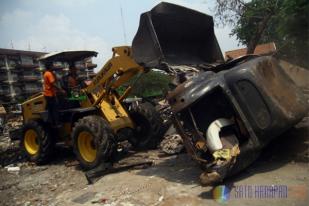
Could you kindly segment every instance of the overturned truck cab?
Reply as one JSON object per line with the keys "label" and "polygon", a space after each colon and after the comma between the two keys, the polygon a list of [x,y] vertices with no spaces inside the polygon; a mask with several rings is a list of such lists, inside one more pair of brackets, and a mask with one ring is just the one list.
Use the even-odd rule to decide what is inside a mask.
{"label": "overturned truck cab", "polygon": [[235,174],[246,167],[257,158],[262,148],[274,138],[278,136],[300,121],[305,115],[307,111],[307,103],[301,91],[284,72],[275,58],[268,56],[247,56],[224,63],[221,51],[215,36],[212,17],[190,9],[167,3],[161,3],[150,11],[141,15],[140,25],[132,45],[133,56],[136,61],[145,67],[162,69],[168,72],[185,71],[188,67],[198,71],[189,78],[181,73],[182,79],[175,89],[168,94],[167,98],[171,107],[174,126],[183,139],[187,151],[194,159],[200,163],[205,172],[200,176],[202,183],[207,185],[222,181],[225,177]]}
{"label": "overturned truck cab", "polygon": [[261,150],[269,141],[283,133],[297,123],[303,118],[307,111],[305,98],[301,92],[280,67],[276,59],[269,57],[259,57],[238,65],[227,70],[216,73],[212,72],[205,72],[194,78],[178,86],[174,91],[169,94],[168,99],[174,114],[173,119],[176,128],[183,138],[188,152],[207,170],[201,176],[202,183],[209,184],[216,182],[221,181],[226,177],[234,174],[245,168],[257,158]]}

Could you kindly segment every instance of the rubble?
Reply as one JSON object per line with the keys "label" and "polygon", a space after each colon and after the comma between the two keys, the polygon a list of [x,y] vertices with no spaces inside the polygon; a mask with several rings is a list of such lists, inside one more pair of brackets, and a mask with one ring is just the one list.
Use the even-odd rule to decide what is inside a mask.
{"label": "rubble", "polygon": [[0,104],[0,137],[3,132],[5,123],[5,121],[6,111],[4,107]]}
{"label": "rubble", "polygon": [[168,103],[164,98],[163,100],[159,101],[158,101],[156,106],[158,111],[159,111],[160,115],[163,120],[163,122],[166,128],[168,128],[171,124],[171,112],[170,107]]}
{"label": "rubble", "polygon": [[18,174],[20,171],[20,167],[16,166],[9,166],[5,167],[9,173],[16,174]]}
{"label": "rubble", "polygon": [[20,115],[15,116],[15,115],[9,118],[8,119],[5,125],[5,127],[7,130],[6,136],[7,134],[8,136],[9,131],[18,129],[22,127],[23,123],[23,117]]}
{"label": "rubble", "polygon": [[23,124],[23,119],[21,115],[16,115],[12,114],[5,116],[6,121],[2,120],[3,121],[2,132],[0,130],[0,150],[1,152],[1,147],[8,145],[10,143],[9,139],[9,135],[10,131],[13,131],[21,128]]}
{"label": "rubble", "polygon": [[[177,200],[180,195],[188,194],[191,200],[182,199],[188,205],[211,205],[213,201],[211,197],[205,199],[200,197],[199,194],[203,194],[212,188],[210,187],[201,187],[198,177],[202,171],[194,161],[190,161],[190,157],[186,154],[182,154],[170,156],[160,157],[161,152],[157,150],[153,150],[145,152],[132,153],[122,160],[121,165],[128,163],[128,158],[135,162],[149,160],[155,161],[154,166],[142,170],[136,169],[107,175],[91,186],[87,186],[87,181],[78,165],[66,166],[66,164],[72,164],[76,163],[70,150],[57,150],[53,162],[44,166],[39,166],[25,162],[17,163],[9,166],[20,167],[19,175],[10,174],[5,168],[0,168],[0,205],[56,205],[60,206],[65,205],[82,205],[73,200],[87,193],[97,193],[94,196],[90,195],[85,198],[86,202],[85,205],[121,205],[128,202],[134,205],[178,205],[182,202]],[[276,158],[265,157],[257,162],[250,173],[246,172],[246,178],[239,180],[238,184],[261,184],[261,179],[263,179],[264,183],[273,182],[273,176],[276,176],[276,182],[282,184],[295,185],[307,177],[308,168],[306,163],[301,163],[303,159],[296,159],[288,163],[280,164],[280,163],[288,158],[295,158],[303,152],[296,149],[290,149],[289,147],[300,149],[299,145],[305,145],[308,140],[308,135],[302,133],[295,132],[283,136],[283,144],[277,145],[277,150],[272,147],[268,149]],[[202,173],[204,174],[200,177],[208,185],[209,177],[216,178],[214,174]],[[196,200],[203,201],[201,204],[195,204]],[[259,173],[256,171],[265,171],[269,171],[266,173]],[[251,200],[256,201],[254,205],[259,205],[257,200]],[[273,168],[279,164],[280,168]],[[293,138],[291,143],[291,136],[298,138]],[[302,179],[298,180],[295,176]]]}
{"label": "rubble", "polygon": [[18,130],[18,129],[22,127],[23,122],[22,115],[8,114],[6,117],[6,121],[4,127],[4,129],[2,133],[0,133],[0,165],[3,167],[13,163],[19,162],[23,160],[24,159],[22,154],[19,148],[19,141],[12,141],[10,138],[10,131]]}
{"label": "rubble", "polygon": [[0,136],[0,153],[5,150],[8,149],[11,144],[11,141],[7,134]]}
{"label": "rubble", "polygon": [[160,149],[167,154],[177,154],[181,153],[184,149],[183,141],[180,135],[178,134],[172,134],[165,136],[165,137],[161,143],[160,144]]}
{"label": "rubble", "polygon": [[185,147],[184,149],[183,141],[180,135],[178,134],[177,133],[173,125],[167,129],[167,130],[164,135],[164,137],[159,146],[159,149],[165,153],[166,154],[171,155],[178,154],[184,151]]}
{"label": "rubble", "polygon": [[6,132],[5,135],[0,136],[0,165],[3,167],[13,163],[19,161],[23,159],[21,152],[19,148],[19,141],[14,141],[13,143]]}

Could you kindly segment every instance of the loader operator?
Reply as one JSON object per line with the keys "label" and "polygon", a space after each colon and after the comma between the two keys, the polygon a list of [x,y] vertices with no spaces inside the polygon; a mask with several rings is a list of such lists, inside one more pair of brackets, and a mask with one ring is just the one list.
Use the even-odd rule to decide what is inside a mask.
{"label": "loader operator", "polygon": [[[77,73],[77,69],[74,64],[75,63],[70,63],[69,66],[69,73],[66,75],[62,77],[61,83],[62,87],[65,91],[67,95],[67,97],[71,98],[75,90],[80,91],[81,83],[78,78]],[[64,107],[71,108],[75,108],[80,106],[79,101],[77,100],[70,100],[70,101],[65,103],[66,106]]]}
{"label": "loader operator", "polygon": [[63,87],[67,94],[69,95],[71,89],[75,88],[80,85],[80,82],[78,81],[77,74],[77,70],[75,66],[71,63],[69,66],[69,71],[68,75],[65,75],[62,80]]}
{"label": "loader operator", "polygon": [[58,105],[56,93],[57,95],[57,92],[64,93],[66,92],[60,88],[57,86],[57,82],[56,75],[53,73],[52,68],[52,63],[50,62],[46,62],[45,65],[46,71],[45,71],[43,76],[44,82],[44,89],[43,94],[45,98],[46,102],[46,109],[48,112],[48,118],[50,122],[51,120],[52,125],[55,127],[59,126]]}

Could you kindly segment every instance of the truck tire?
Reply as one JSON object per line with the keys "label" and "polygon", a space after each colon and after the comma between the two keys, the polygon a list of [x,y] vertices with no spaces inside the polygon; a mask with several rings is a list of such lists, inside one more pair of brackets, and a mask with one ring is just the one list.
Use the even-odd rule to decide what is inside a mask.
{"label": "truck tire", "polygon": [[20,144],[21,149],[25,155],[30,161],[34,162],[39,165],[42,164],[46,163],[50,158],[52,154],[54,147],[54,141],[50,131],[48,129],[38,122],[34,121],[29,121],[31,122],[26,123],[23,128]]}
{"label": "truck tire", "polygon": [[163,121],[158,112],[156,111],[154,106],[147,102],[146,103],[132,104],[130,110],[130,116],[134,122],[136,126],[133,137],[128,140],[136,149],[154,149],[158,146],[161,141],[163,137]]}
{"label": "truck tire", "polygon": [[80,119],[76,122],[72,132],[73,148],[75,154],[80,164],[83,169],[88,170],[92,169],[98,166],[102,163],[109,161],[111,159],[112,153],[115,147],[115,139],[113,131],[109,125],[102,117],[94,115],[90,115],[92,116],[87,116]]}

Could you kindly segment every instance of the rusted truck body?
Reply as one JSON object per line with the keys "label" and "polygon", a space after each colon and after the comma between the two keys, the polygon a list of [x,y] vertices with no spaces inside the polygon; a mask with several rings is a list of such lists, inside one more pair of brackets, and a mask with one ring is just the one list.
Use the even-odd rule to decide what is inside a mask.
{"label": "rusted truck body", "polygon": [[[236,173],[245,168],[257,158],[262,148],[266,145],[274,138],[278,136],[296,124],[305,116],[307,109],[306,101],[300,90],[281,69],[276,59],[269,57],[259,57],[240,64],[236,66],[218,73],[210,72],[201,73],[198,77],[192,79],[178,86],[177,89],[169,94],[168,99],[173,110],[174,116],[174,123],[178,132],[182,135],[187,146],[188,152],[205,167],[206,171],[201,177],[205,184],[220,181],[225,177]],[[208,148],[209,142],[207,140],[208,131],[212,123],[224,119],[229,123],[219,127],[219,131],[215,131],[220,139],[222,145],[221,148],[215,149]],[[223,149],[230,150],[226,156],[222,155],[218,157],[209,155],[205,160],[209,152],[212,154]]]}
{"label": "rusted truck body", "polygon": [[[174,126],[183,139],[187,151],[195,160],[199,162],[205,171],[201,176],[202,183],[211,184],[221,181],[226,177],[234,174],[245,168],[257,158],[262,148],[275,138],[296,124],[304,117],[308,110],[306,100],[300,90],[288,76],[283,72],[276,59],[270,56],[257,57],[252,55],[243,57],[227,62],[223,59],[221,50],[215,36],[212,17],[196,11],[168,3],[161,3],[148,12],[141,15],[140,26],[132,44],[133,56],[137,62],[145,67],[161,69],[173,74],[179,79],[177,87],[168,94],[167,98],[171,107]],[[188,75],[184,72],[175,72],[189,67],[195,69],[196,73]]]}

